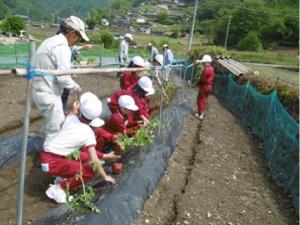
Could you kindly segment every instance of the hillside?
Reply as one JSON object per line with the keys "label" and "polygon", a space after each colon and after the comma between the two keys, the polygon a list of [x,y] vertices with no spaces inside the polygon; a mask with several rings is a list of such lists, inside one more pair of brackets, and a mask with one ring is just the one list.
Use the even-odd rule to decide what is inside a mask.
{"label": "hillside", "polygon": [[0,0],[0,19],[4,18],[5,15],[10,14],[17,14],[28,15],[32,18],[36,20],[49,20],[56,16],[67,16],[71,14],[75,14],[76,15],[85,17],[89,12],[93,8],[98,8],[105,7],[111,2],[108,0],[87,0],[83,1],[79,0],[63,0],[65,1],[57,0]]}

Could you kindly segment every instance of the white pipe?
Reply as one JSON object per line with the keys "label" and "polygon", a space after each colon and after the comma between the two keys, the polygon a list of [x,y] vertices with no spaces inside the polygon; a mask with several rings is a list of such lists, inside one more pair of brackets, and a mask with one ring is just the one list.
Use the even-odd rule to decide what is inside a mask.
{"label": "white pipe", "polygon": [[[42,73],[49,74],[57,76],[66,75],[72,75],[89,74],[108,73],[120,72],[131,71],[147,71],[153,69],[151,68],[87,68],[83,69],[79,68],[81,69],[69,69],[65,70],[53,69],[46,69],[48,70],[40,69],[36,69],[36,73],[40,72]],[[27,69],[21,68],[13,68],[11,71],[12,74],[18,76],[23,76],[28,74]],[[162,69],[162,67],[156,67],[156,69]]]}

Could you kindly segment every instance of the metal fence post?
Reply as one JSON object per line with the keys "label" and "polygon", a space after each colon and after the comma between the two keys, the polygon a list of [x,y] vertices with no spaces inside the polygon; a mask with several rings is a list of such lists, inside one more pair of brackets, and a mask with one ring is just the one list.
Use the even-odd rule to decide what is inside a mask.
{"label": "metal fence post", "polygon": [[15,56],[15,61],[17,67],[18,62],[17,49],[17,45],[15,40],[14,50]]}
{"label": "metal fence post", "polygon": [[[30,93],[31,80],[27,79],[26,83],[25,94],[24,114],[23,133],[22,144],[22,148],[20,161],[19,186],[18,192],[17,213],[17,225],[22,225],[23,209],[24,188],[25,172],[26,161],[27,143],[29,128],[29,119],[31,107],[30,102],[30,96],[29,91]],[[30,65],[34,64],[35,45],[35,41],[34,39],[30,39],[30,44],[29,61]]]}
{"label": "metal fence post", "polygon": [[[162,124],[163,114],[163,101],[164,85],[164,81],[163,81],[161,86],[160,97],[160,105],[159,118],[160,124]],[[158,131],[158,137],[160,134],[161,130],[161,126],[159,126]],[[165,68],[163,65],[162,72],[161,74],[165,73],[164,72],[164,68]]]}
{"label": "metal fence post", "polygon": [[101,43],[101,47],[100,50],[101,48],[100,53],[99,66],[100,68],[102,66],[103,62],[103,55],[104,45],[105,44]]}

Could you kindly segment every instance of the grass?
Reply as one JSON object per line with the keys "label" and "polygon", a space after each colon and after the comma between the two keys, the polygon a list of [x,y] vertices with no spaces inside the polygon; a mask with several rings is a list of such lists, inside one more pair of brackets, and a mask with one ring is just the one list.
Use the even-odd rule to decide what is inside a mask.
{"label": "grass", "polygon": [[[185,58],[186,53],[189,40],[189,38],[187,37],[175,39],[164,36],[157,36],[139,33],[134,33],[134,39],[138,46],[136,49],[130,48],[128,53],[131,57],[135,55],[142,55],[145,59],[149,57],[150,53],[146,46],[149,42],[153,42],[161,53],[162,51],[162,44],[168,43],[173,52],[176,59],[180,59]],[[228,51],[228,54],[232,56],[234,59],[245,62],[273,64],[295,66],[299,65],[298,56],[298,50],[277,50],[275,51],[252,52],[244,51]],[[36,38],[37,42],[36,46],[38,47],[41,41],[55,34],[58,28],[47,28],[27,27],[27,29],[32,36]],[[98,57],[100,53],[100,46],[95,45],[94,48],[88,51],[81,51],[81,58]],[[10,56],[15,57],[15,46],[5,46],[0,44],[0,51],[2,56]],[[202,46],[206,39],[206,37],[198,35],[194,35],[193,40],[192,49]],[[16,44],[17,55],[28,55],[28,44]],[[113,49],[104,49],[103,56],[110,57],[116,57],[118,54],[118,47]],[[88,35],[91,34],[96,34],[100,32],[87,30]]]}
{"label": "grass", "polygon": [[298,52],[297,50],[277,50],[275,51],[251,52],[247,51],[229,51],[229,54],[235,59],[240,61],[256,63],[271,64],[284,65],[291,66],[295,66],[299,65]]}
{"label": "grass", "polygon": [[262,75],[266,77],[275,78],[280,78],[283,80],[287,80],[296,84],[300,83],[299,82],[299,74],[298,72],[282,69],[275,68],[263,66],[251,65],[246,65],[249,67],[255,70],[259,71],[260,75]]}

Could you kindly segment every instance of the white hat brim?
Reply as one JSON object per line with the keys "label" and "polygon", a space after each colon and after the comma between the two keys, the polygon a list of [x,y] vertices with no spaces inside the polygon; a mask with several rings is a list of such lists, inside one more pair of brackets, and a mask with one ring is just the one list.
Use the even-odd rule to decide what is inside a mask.
{"label": "white hat brim", "polygon": [[135,105],[131,105],[125,108],[128,108],[126,109],[133,111],[137,111],[139,109],[137,105],[133,104]]}
{"label": "white hat brim", "polygon": [[101,118],[97,118],[93,120],[92,120],[89,125],[93,127],[100,127],[104,125],[105,124],[104,120],[100,119]]}
{"label": "white hat brim", "polygon": [[146,96],[149,96],[154,94],[155,92],[154,88],[150,88],[144,91],[146,91],[147,92]]}
{"label": "white hat brim", "polygon": [[89,39],[86,34],[85,32],[81,31],[78,32],[81,34],[82,39],[84,39],[87,43],[89,40]]}

